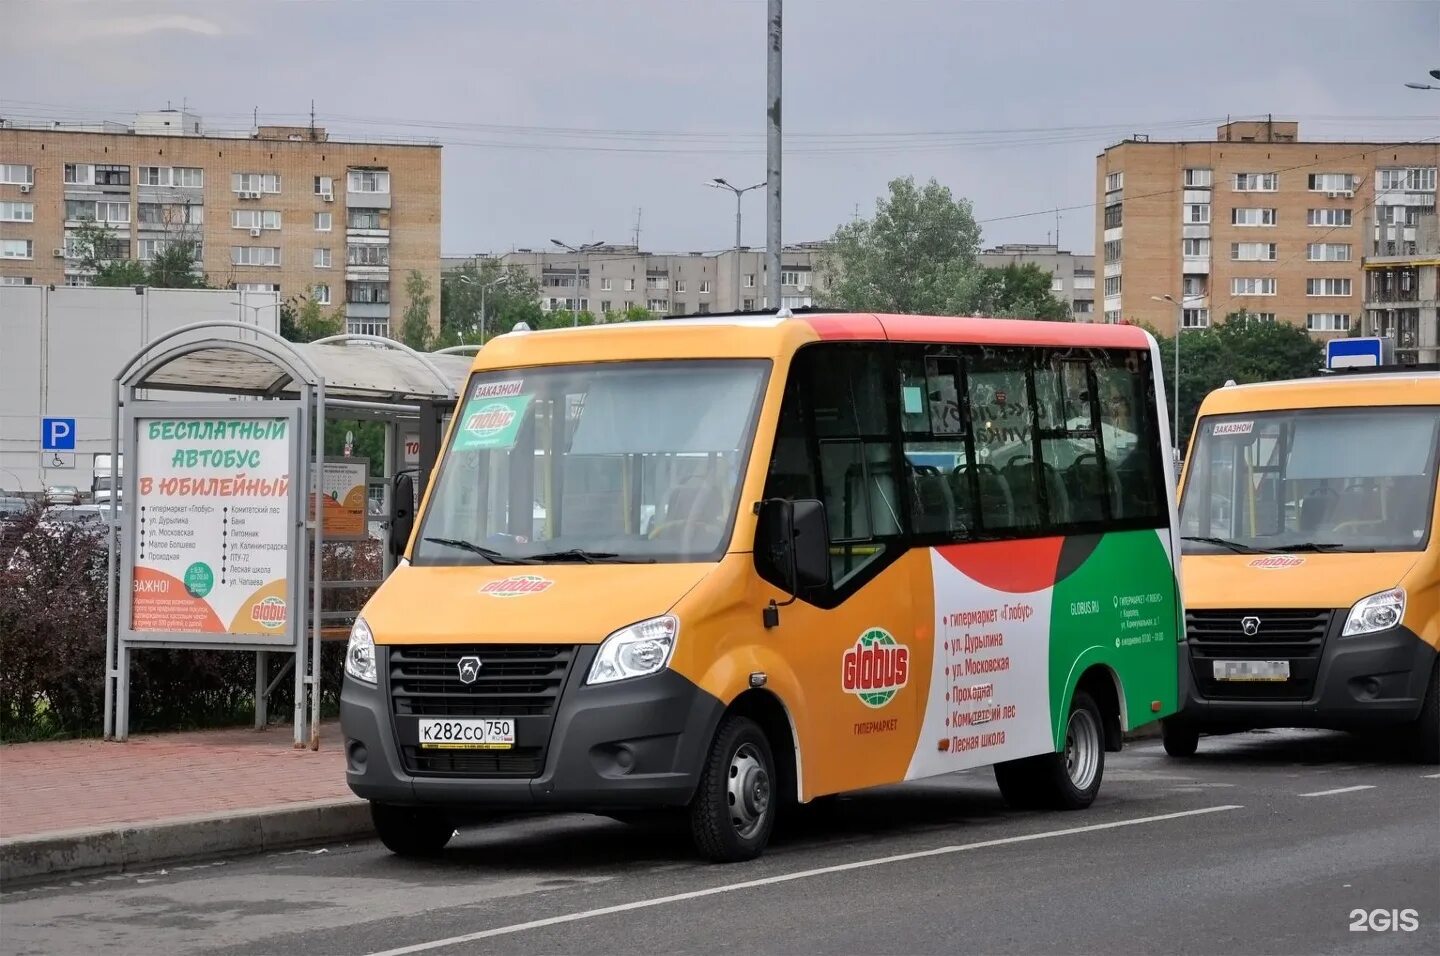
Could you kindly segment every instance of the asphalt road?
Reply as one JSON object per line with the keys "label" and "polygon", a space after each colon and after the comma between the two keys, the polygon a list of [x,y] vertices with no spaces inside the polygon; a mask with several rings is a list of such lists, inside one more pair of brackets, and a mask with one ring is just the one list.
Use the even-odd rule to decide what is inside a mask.
{"label": "asphalt road", "polygon": [[[0,954],[331,953],[868,953],[1440,953],[1440,774],[1388,756],[1376,743],[1330,733],[1271,732],[1202,740],[1200,755],[1189,761],[1170,761],[1153,741],[1110,755],[1100,799],[1089,811],[1068,814],[1018,813],[1006,810],[987,770],[851,796],[794,828],[757,862],[717,868],[694,861],[684,837],[662,825],[635,827],[585,815],[515,820],[460,834],[442,859],[420,863],[398,860],[375,843],[344,845],[13,891],[0,897]],[[1355,911],[1415,909],[1417,929],[1351,929]]]}

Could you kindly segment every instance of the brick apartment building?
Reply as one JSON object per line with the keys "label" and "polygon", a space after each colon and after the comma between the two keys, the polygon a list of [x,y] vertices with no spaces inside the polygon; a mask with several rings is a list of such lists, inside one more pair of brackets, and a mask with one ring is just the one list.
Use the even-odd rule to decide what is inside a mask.
{"label": "brick apartment building", "polygon": [[113,258],[149,260],[170,241],[191,240],[200,243],[204,271],[212,284],[248,291],[278,292],[282,300],[313,298],[327,308],[343,308],[349,331],[386,335],[397,332],[408,303],[404,279],[416,269],[431,283],[431,327],[439,325],[441,163],[439,145],[341,142],[315,127],[264,126],[238,133],[207,132],[198,116],[178,109],[139,114],[133,126],[114,124],[26,126],[0,125],[0,284],[87,285],[91,280],[77,259],[76,229],[90,219],[114,231]]}
{"label": "brick apartment building", "polygon": [[[1440,144],[1329,142],[1304,141],[1295,122],[1249,121],[1222,124],[1214,141],[1161,142],[1135,137],[1105,150],[1096,162],[1096,254],[1101,263],[1100,313],[1105,321],[1146,322],[1167,333],[1175,329],[1177,312],[1184,328],[1202,328],[1242,308],[1266,321],[1289,321],[1325,338],[1361,327],[1367,311],[1366,257],[1382,251],[1396,262],[1417,251],[1424,218],[1435,213]],[[1434,309],[1425,314],[1429,327],[1422,328],[1420,308],[1390,315],[1392,326],[1414,325],[1413,340],[1435,346]]]}

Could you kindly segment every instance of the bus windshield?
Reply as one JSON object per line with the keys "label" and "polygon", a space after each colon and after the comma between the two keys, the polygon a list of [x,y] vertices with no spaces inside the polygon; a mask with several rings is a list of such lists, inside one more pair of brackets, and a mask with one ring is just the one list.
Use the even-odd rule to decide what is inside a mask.
{"label": "bus windshield", "polygon": [[770,362],[697,360],[585,364],[477,373],[467,386],[436,485],[428,503],[413,554],[416,564],[548,563],[566,561],[693,561],[718,559],[727,541]]}
{"label": "bus windshield", "polygon": [[1437,435],[1440,431],[1440,409],[1418,407],[1375,407],[1360,409],[1315,409],[1208,416],[1199,423],[1197,445],[1180,506],[1185,553],[1292,551],[1382,551],[1421,550],[1427,545],[1436,490]]}

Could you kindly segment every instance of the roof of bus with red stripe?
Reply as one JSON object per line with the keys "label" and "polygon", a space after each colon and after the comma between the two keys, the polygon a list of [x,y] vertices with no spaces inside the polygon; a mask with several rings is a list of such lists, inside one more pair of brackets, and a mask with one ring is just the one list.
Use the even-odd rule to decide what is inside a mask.
{"label": "roof of bus with red stripe", "polygon": [[1113,324],[1030,321],[981,317],[952,317],[899,314],[815,314],[798,317],[800,321],[808,323],[823,340],[881,340],[957,344],[1048,346],[1052,347],[1149,348],[1150,340],[1144,330],[1137,326]]}

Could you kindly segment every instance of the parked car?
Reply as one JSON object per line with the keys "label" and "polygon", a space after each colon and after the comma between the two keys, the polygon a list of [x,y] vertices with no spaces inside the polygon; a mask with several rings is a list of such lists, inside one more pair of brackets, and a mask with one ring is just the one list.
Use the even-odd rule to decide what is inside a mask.
{"label": "parked car", "polygon": [[48,487],[45,492],[45,501],[47,505],[79,505],[81,501],[81,494],[79,488],[73,485],[53,485]]}
{"label": "parked car", "polygon": [[[107,526],[110,515],[110,504],[105,504],[65,505],[53,505],[46,508],[41,518],[41,523],[46,526],[55,527],[67,525],[93,526],[97,531]],[[117,507],[117,519],[122,512]]]}

